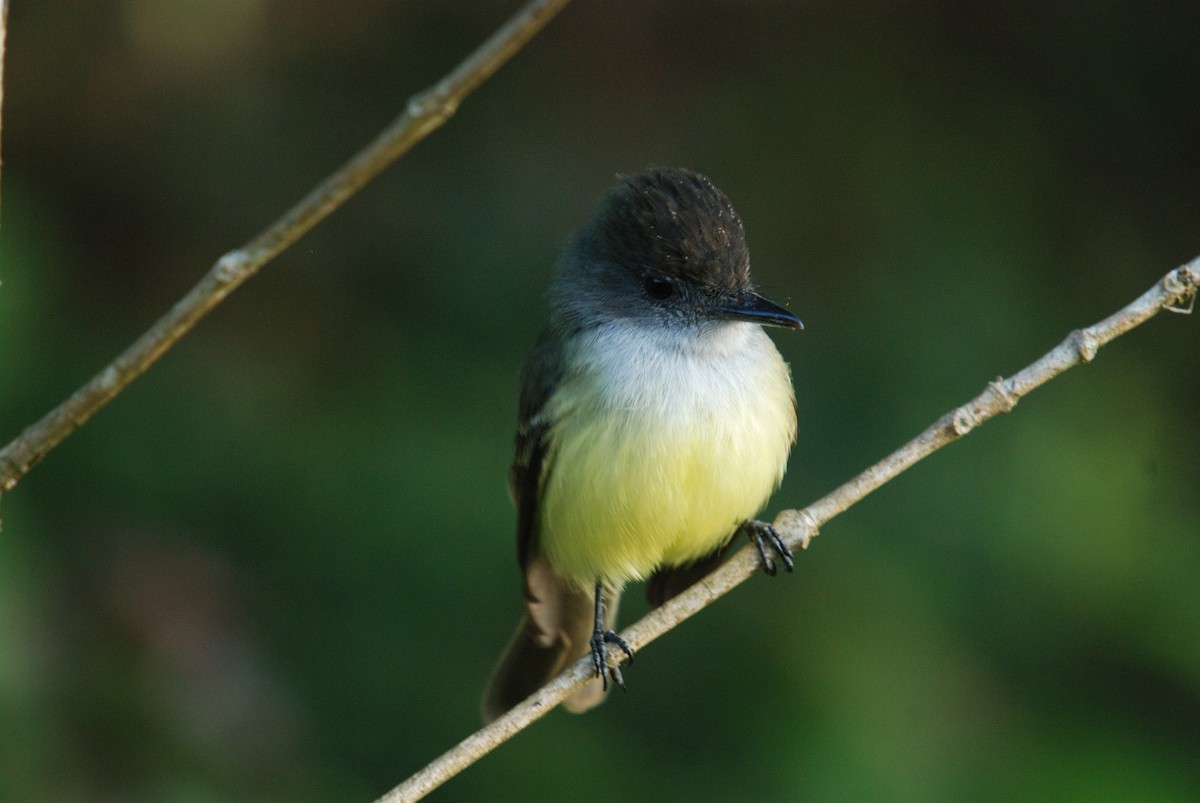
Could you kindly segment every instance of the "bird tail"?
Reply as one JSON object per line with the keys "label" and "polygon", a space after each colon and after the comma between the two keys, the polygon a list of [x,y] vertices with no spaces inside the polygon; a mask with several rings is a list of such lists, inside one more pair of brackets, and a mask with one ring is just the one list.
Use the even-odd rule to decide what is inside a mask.
{"label": "bird tail", "polygon": [[[591,594],[563,585],[556,603],[553,629],[535,624],[529,615],[523,617],[491,676],[483,700],[482,710],[484,722],[490,723],[520,703],[571,664],[589,652],[594,622],[594,601]],[[601,679],[596,678],[582,687],[563,702],[564,708],[573,713],[581,713],[594,707],[604,700],[605,693]],[[615,624],[618,594],[611,592],[606,595],[605,615],[606,629]]]}

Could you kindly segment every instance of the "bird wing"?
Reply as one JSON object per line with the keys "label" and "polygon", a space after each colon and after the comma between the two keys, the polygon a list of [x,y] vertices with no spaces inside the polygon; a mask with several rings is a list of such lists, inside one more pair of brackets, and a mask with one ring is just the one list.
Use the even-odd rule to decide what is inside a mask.
{"label": "bird wing", "polygon": [[518,421],[513,459],[509,476],[509,491],[517,510],[517,544],[519,565],[524,569],[540,551],[538,543],[538,516],[539,500],[548,449],[549,422],[544,415],[544,409],[562,375],[562,341],[546,332],[542,335],[523,365],[519,382]]}

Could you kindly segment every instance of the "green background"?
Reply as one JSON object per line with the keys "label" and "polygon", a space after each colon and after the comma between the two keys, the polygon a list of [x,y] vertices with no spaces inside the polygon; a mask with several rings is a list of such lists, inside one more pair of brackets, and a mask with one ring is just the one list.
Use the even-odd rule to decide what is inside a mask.
{"label": "green background", "polygon": [[[760,287],[801,315],[808,329],[775,337],[794,370],[801,425],[787,480],[768,511],[811,503],[979,391],[1136,297],[1168,270],[1200,253],[1200,4],[720,3],[579,1],[465,104],[453,120],[255,278],[3,498],[0,546],[0,800],[371,800],[476,729],[481,688],[520,611],[512,513],[504,487],[515,413],[515,373],[544,316],[542,292],[557,252],[617,173],[665,163],[706,172],[742,212]],[[582,718],[555,711],[442,788],[432,800],[733,800],[1194,799],[1200,795],[1200,319],[1163,314],[830,523],[787,578],[755,579],[644,651],[626,675],[629,691]],[[121,351],[226,251],[245,242],[376,133],[494,29],[517,3],[13,0],[5,75],[0,302],[0,441],[14,437]],[[623,620],[645,611],[635,589]]]}

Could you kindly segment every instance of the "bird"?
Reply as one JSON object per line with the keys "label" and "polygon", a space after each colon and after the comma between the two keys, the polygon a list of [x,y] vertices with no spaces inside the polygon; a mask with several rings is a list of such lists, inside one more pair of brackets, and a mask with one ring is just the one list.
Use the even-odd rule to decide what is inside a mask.
{"label": "bird", "polygon": [[590,654],[595,677],[564,701],[566,710],[582,713],[603,701],[610,681],[625,688],[618,661],[609,667],[610,651],[632,661],[633,650],[614,630],[621,591],[630,582],[645,580],[651,604],[661,604],[715,567],[739,532],[750,537],[765,573],[794,568],[792,554],[773,526],[754,518],[782,481],[797,430],[796,402],[789,368],[763,326],[803,329],[799,317],[760,294],[753,283],[743,223],[726,196],[705,176],[684,168],[654,167],[619,179],[602,200],[596,213],[569,238],[550,282],[548,323],[524,362],[519,379],[518,423],[508,485],[517,513],[517,552],[523,580],[524,615],[490,678],[482,706],[485,722],[500,717],[577,659]]}

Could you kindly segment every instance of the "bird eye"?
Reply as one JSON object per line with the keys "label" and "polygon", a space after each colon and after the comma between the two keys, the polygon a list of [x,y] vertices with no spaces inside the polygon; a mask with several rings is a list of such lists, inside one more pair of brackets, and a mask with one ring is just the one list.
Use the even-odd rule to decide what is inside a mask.
{"label": "bird eye", "polygon": [[653,298],[657,300],[665,300],[673,294],[675,288],[673,280],[665,277],[657,276],[651,274],[645,277],[645,284],[646,292]]}

